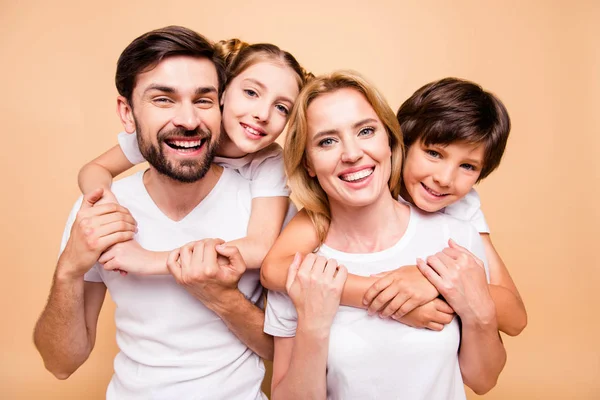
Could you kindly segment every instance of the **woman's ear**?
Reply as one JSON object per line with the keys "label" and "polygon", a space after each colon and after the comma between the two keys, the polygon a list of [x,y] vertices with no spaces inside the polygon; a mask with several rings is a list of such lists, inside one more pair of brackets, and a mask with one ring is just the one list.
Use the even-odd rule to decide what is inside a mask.
{"label": "woman's ear", "polygon": [[132,108],[126,98],[122,96],[117,96],[117,113],[122,123],[124,128],[127,133],[132,133],[136,131],[135,121]]}
{"label": "woman's ear", "polygon": [[310,164],[309,160],[305,157],[303,160],[303,165],[306,170],[311,178],[315,178],[316,176],[316,175],[313,169]]}

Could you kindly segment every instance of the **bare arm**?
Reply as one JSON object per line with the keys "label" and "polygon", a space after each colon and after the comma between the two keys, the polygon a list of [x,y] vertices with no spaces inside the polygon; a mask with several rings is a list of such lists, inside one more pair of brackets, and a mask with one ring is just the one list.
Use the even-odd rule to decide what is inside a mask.
{"label": "bare arm", "polygon": [[490,292],[495,304],[499,330],[511,336],[518,336],[527,325],[527,316],[524,304],[521,298],[517,288],[506,267],[493,245],[489,234],[481,234],[489,267],[490,275]]}
{"label": "bare arm", "polygon": [[[300,210],[284,229],[265,258],[261,270],[261,281],[264,287],[276,291],[285,292],[285,285],[289,267],[294,259],[296,252],[304,256],[313,252],[320,244],[313,224],[305,210]],[[371,285],[378,280],[377,278],[360,276],[348,273],[348,277],[342,293],[341,304],[343,305],[366,309],[367,305],[363,304],[363,296]]]}
{"label": "bare arm", "polygon": [[117,176],[121,173],[133,167],[126,157],[118,144],[98,157],[84,165],[79,172],[78,177],[78,182],[81,192],[85,194],[100,187],[105,188],[110,188],[113,178]]}
{"label": "bare arm", "polygon": [[167,264],[169,271],[175,278],[178,284],[182,285],[188,292],[220,317],[231,331],[242,342],[261,357],[270,361],[273,357],[273,338],[263,332],[264,322],[264,311],[249,301],[238,289],[238,283],[245,270],[244,260],[235,246],[227,245],[220,239],[208,239],[188,244],[170,254]]}
{"label": "bare arm", "polygon": [[280,233],[289,204],[289,197],[260,197],[252,199],[252,208],[246,237],[229,242],[229,244],[238,247],[243,257],[248,269],[256,269],[260,268],[266,255],[273,245]]}

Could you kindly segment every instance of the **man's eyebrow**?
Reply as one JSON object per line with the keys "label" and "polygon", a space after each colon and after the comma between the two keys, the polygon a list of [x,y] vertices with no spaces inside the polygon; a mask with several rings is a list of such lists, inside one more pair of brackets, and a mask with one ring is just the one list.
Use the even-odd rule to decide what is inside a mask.
{"label": "man's eyebrow", "polygon": [[[171,94],[177,91],[172,87],[167,86],[158,84],[153,84],[144,89],[144,94],[150,91],[158,91]],[[217,89],[214,86],[211,85],[207,86],[198,87],[195,91],[195,95],[199,95],[211,93],[217,93]]]}

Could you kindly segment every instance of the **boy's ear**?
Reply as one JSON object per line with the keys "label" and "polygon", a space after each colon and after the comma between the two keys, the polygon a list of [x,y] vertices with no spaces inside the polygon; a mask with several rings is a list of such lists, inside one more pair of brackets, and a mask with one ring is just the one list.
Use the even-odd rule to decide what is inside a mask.
{"label": "boy's ear", "polygon": [[124,129],[127,133],[134,133],[136,129],[134,117],[132,108],[126,98],[122,96],[117,96],[117,113],[123,125]]}

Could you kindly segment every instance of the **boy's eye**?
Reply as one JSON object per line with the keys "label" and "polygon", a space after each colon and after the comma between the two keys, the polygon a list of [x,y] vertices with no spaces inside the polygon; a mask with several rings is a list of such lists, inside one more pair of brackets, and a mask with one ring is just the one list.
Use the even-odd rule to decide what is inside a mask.
{"label": "boy's eye", "polygon": [[362,129],[359,131],[359,136],[361,136],[370,135],[374,133],[374,128],[371,127],[367,127]]}
{"label": "boy's eye", "polygon": [[461,164],[461,168],[471,171],[476,171],[477,169],[476,167],[471,164],[463,163],[465,164]]}
{"label": "boy's eye", "polygon": [[282,113],[287,116],[289,114],[289,110],[284,106],[280,104],[278,104],[277,106],[276,104],[276,109]]}
{"label": "boy's eye", "polygon": [[441,154],[434,150],[428,149],[424,151],[427,152],[425,153],[432,157],[437,158],[441,158]]}
{"label": "boy's eye", "polygon": [[321,147],[326,147],[331,145],[335,142],[333,138],[325,138],[320,141],[319,141],[318,145]]}
{"label": "boy's eye", "polygon": [[244,89],[244,93],[251,97],[257,97],[258,95],[259,94],[255,91],[251,89]]}

